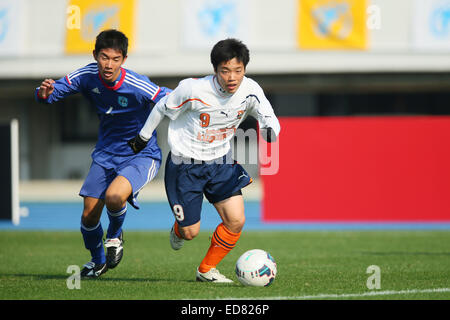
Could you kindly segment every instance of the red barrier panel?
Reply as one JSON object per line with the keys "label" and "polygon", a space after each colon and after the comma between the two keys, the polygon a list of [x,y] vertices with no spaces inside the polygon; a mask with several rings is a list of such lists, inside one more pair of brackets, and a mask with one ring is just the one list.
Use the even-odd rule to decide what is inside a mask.
{"label": "red barrier panel", "polygon": [[282,130],[279,141],[279,170],[277,174],[261,176],[263,184],[263,221],[334,222],[344,221],[365,222],[423,222],[450,221],[450,117],[357,117],[307,118],[280,118]]}

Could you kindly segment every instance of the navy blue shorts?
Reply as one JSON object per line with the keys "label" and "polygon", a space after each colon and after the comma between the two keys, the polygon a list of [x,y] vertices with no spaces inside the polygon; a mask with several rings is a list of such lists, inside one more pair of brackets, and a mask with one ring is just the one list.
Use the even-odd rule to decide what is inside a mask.
{"label": "navy blue shorts", "polygon": [[138,154],[138,155],[130,157],[115,157],[111,162],[115,162],[115,167],[110,168],[111,163],[107,166],[103,166],[94,161],[92,163],[88,174],[80,191],[79,195],[83,197],[91,197],[104,200],[106,191],[113,180],[119,175],[125,177],[130,183],[132,187],[132,193],[128,199],[128,201],[134,208],[139,209],[139,205],[137,202],[137,197],[140,190],[150,181],[155,177],[159,169],[161,162],[146,156],[142,156]]}
{"label": "navy blue shorts", "polygon": [[166,193],[173,213],[180,226],[187,226],[195,224],[200,220],[202,204],[204,195],[210,203],[215,203],[229,198],[253,181],[244,168],[236,162],[228,163],[224,160],[223,163],[207,162],[198,163],[198,161],[189,163],[177,161],[174,162],[173,156],[170,152],[166,160],[165,172],[165,183]]}

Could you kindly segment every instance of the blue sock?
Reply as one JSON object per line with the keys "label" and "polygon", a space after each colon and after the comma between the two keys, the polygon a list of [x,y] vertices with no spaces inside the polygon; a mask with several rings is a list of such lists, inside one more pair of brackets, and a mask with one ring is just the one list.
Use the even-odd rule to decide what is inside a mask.
{"label": "blue sock", "polygon": [[92,259],[92,261],[97,264],[102,264],[106,262],[105,252],[104,251],[102,238],[103,236],[103,231],[100,221],[97,226],[91,228],[85,227],[82,222],[80,229],[82,234],[86,249],[90,250]]}
{"label": "blue sock", "polygon": [[115,211],[111,211],[107,209],[108,216],[110,221],[107,232],[106,238],[110,239],[114,238],[118,238],[120,234],[122,231],[122,225],[123,225],[127,210],[127,205],[125,205],[122,209],[116,212]]}

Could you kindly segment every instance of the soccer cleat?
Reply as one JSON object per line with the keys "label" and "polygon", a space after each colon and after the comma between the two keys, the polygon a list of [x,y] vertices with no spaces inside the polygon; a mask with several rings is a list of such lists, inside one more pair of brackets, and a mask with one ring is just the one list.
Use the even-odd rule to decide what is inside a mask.
{"label": "soccer cleat", "polygon": [[180,238],[175,234],[174,228],[172,225],[172,228],[170,232],[170,242],[172,249],[177,250],[181,249],[184,243],[184,239]]}
{"label": "soccer cleat", "polygon": [[108,268],[111,269],[115,268],[120,262],[123,256],[123,231],[122,231],[119,236],[118,238],[106,239],[104,244],[107,251],[106,256],[106,263]]}
{"label": "soccer cleat", "polygon": [[101,276],[102,274],[106,273],[108,269],[106,263],[100,264],[95,264],[94,262],[90,261],[83,266],[83,268],[80,273],[80,276],[84,278],[97,278]]}
{"label": "soccer cleat", "polygon": [[211,268],[208,272],[204,273],[199,272],[198,267],[197,269],[196,276],[196,280],[202,282],[226,283],[233,283],[233,281],[229,279],[225,276],[220,273],[216,268]]}

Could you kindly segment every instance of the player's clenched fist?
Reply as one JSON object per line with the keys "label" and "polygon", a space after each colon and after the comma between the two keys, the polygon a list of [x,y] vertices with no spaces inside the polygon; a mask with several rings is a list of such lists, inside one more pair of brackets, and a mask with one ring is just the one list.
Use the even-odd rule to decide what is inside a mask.
{"label": "player's clenched fist", "polygon": [[54,89],[54,85],[52,85],[56,82],[52,79],[45,79],[41,84],[39,88],[38,94],[41,98],[45,99],[50,95],[53,93]]}

